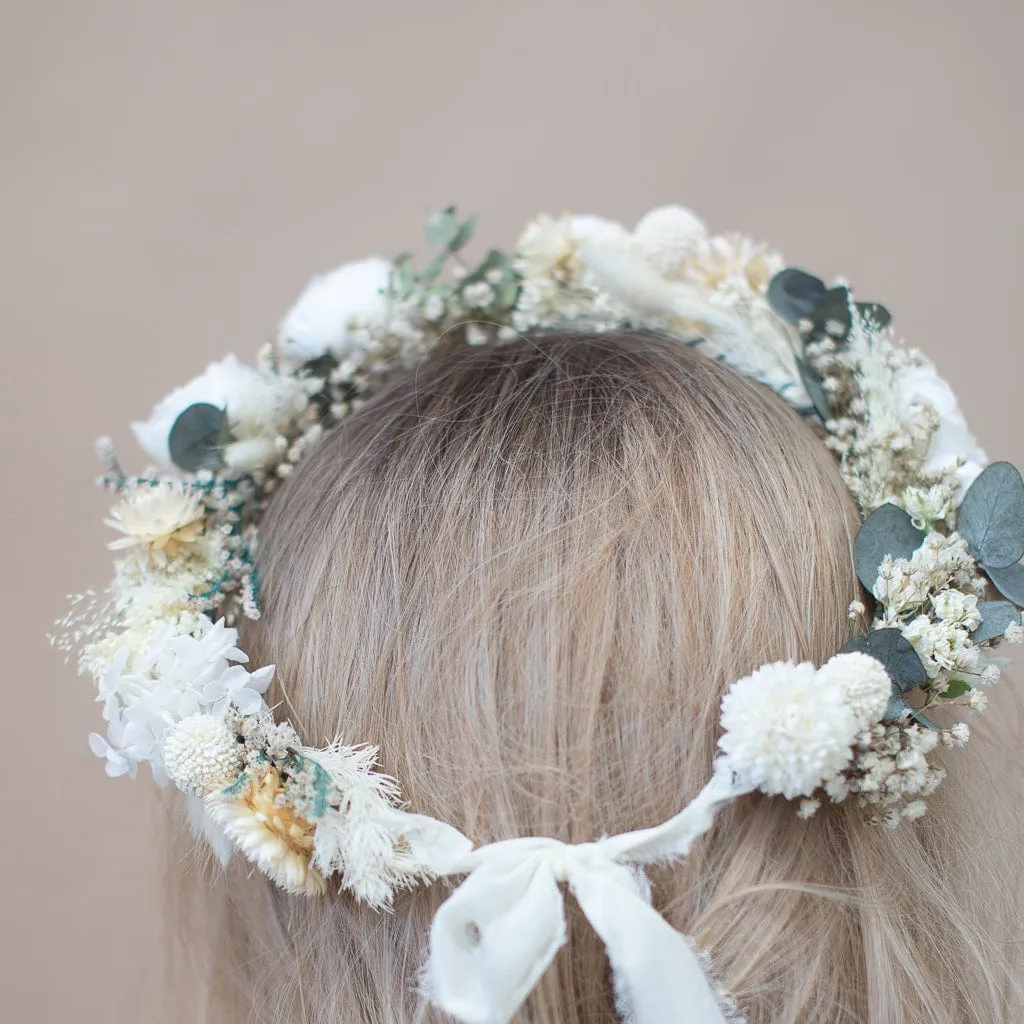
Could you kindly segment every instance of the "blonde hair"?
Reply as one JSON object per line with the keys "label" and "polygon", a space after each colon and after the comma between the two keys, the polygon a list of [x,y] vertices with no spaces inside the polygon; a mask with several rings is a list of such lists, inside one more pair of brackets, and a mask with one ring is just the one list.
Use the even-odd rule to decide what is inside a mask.
{"label": "blonde hair", "polygon": [[[399,778],[413,809],[447,820],[478,843],[525,835],[551,835],[571,843],[664,821],[693,797],[710,775],[721,692],[728,683],[771,659],[827,660],[853,630],[846,607],[859,595],[850,553],[858,517],[833,460],[813,428],[766,390],[678,343],[649,336],[561,333],[505,346],[435,352],[325,439],[280,492],[264,521],[259,562],[264,617],[242,637],[256,664],[277,663],[276,701],[310,744],[340,736],[380,744],[382,768]],[[1011,791],[982,738],[955,759],[923,822],[889,831],[869,824],[852,800],[798,821],[793,803],[756,796],[739,801],[683,863],[653,872],[655,903],[675,926],[709,946],[719,979],[737,996],[750,1024],[979,1024],[1020,1018],[1008,946],[1020,869],[1019,821],[1010,805]],[[215,1000],[229,1022],[399,1022],[440,1020],[415,992],[430,920],[447,890],[440,884],[399,895],[392,914],[379,914],[340,894],[317,900],[288,896],[237,862],[225,875],[192,889]],[[569,902],[570,938],[519,1018],[532,1024],[597,1024],[616,1020],[602,946]],[[1006,703],[992,716],[1017,729],[1016,706]]]}

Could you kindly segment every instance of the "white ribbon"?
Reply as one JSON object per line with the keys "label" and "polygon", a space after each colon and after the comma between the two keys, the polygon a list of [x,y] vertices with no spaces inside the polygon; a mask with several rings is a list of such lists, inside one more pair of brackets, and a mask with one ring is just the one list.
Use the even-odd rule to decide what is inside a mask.
{"label": "white ribbon", "polygon": [[430,954],[424,977],[426,994],[436,1005],[465,1024],[508,1024],[567,939],[560,882],[565,882],[606,947],[611,966],[618,1010],[625,1024],[727,1024],[728,1020],[690,940],[670,926],[651,906],[649,884],[641,869],[627,866],[684,857],[695,839],[711,827],[716,810],[743,792],[728,772],[718,772],[690,805],[663,825],[574,846],[547,838],[525,838],[502,841],[472,851],[454,863],[437,864],[440,874],[469,874],[438,911],[431,927]]}

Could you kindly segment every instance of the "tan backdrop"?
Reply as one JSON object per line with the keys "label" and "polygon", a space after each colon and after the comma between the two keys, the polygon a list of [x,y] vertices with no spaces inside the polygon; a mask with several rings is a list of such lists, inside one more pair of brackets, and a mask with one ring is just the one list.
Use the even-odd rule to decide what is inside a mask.
{"label": "tan backdrop", "polygon": [[111,432],[128,462],[137,458],[126,424],[216,356],[254,351],[309,274],[351,257],[397,252],[418,238],[427,212],[452,201],[481,214],[483,239],[504,246],[537,210],[598,212],[627,220],[664,201],[689,203],[717,229],[738,228],[775,243],[793,263],[855,280],[863,296],[889,303],[906,337],[925,348],[951,377],[991,455],[1024,463],[1020,424],[1021,194],[1024,6],[1019,0],[723,1],[481,0],[276,0],[4,0],[0,6],[0,293],[4,315],[0,416],[4,505],[0,512],[2,630],[6,700],[0,725],[7,782],[0,817],[2,1020],[108,1024],[167,1021],[150,782],[108,781],[84,739],[100,720],[89,686],[56,658],[43,639],[67,592],[107,578],[103,497],[93,491],[92,438]]}

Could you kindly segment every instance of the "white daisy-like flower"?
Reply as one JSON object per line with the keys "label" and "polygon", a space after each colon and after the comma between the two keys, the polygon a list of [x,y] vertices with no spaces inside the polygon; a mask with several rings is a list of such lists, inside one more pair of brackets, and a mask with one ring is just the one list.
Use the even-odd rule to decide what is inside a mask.
{"label": "white daisy-like flower", "polygon": [[725,756],[726,765],[735,772],[740,783],[770,795],[782,794],[786,797],[810,796],[821,784],[850,765],[854,741],[862,730],[861,717],[849,701],[847,684],[838,678],[820,680],[818,670],[810,663],[779,662],[763,666],[749,676],[732,683],[722,700],[721,724],[724,732],[718,744]]}
{"label": "white daisy-like flower", "polygon": [[112,510],[110,516],[103,523],[125,535],[107,544],[111,551],[137,547],[173,558],[184,548],[195,543],[203,533],[205,510],[199,493],[184,484],[169,483],[152,486],[142,484],[132,487]]}
{"label": "white daisy-like flower", "polygon": [[770,250],[764,245],[736,232],[709,238],[699,249],[694,259],[689,265],[689,275],[702,282],[711,291],[726,289],[755,296],[762,296],[772,278],[784,268],[785,263],[780,255]]}
{"label": "white daisy-like flower", "polygon": [[272,767],[261,776],[253,778],[239,795],[228,795],[218,790],[206,796],[205,805],[212,819],[222,827],[227,837],[242,850],[246,857],[286,891],[299,894],[322,895],[326,890],[326,879],[312,863],[314,845],[315,825],[299,815],[284,802],[282,781]]}
{"label": "white daisy-like flower", "polygon": [[243,757],[240,745],[220,717],[209,714],[196,714],[182,720],[173,728],[164,743],[164,763],[169,779],[180,789],[192,796],[204,796],[213,790],[227,785],[236,779],[243,769]]}

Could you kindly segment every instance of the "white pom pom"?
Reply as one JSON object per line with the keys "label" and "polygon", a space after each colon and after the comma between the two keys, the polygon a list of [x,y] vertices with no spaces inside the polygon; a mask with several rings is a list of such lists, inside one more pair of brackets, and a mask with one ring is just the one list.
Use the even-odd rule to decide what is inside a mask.
{"label": "white pom pom", "polygon": [[662,272],[669,272],[694,255],[707,234],[706,225],[688,209],[677,205],[669,205],[654,209],[645,215],[636,226],[634,233],[635,242],[648,260]]}
{"label": "white pom pom", "polygon": [[846,768],[852,757],[851,747],[860,731],[859,721],[841,685],[823,686],[817,670],[809,663],[781,662],[767,665],[731,685],[722,702],[721,724],[725,732],[718,742],[729,768],[735,772],[739,782],[770,795],[782,794],[786,797],[810,796],[824,781]]}
{"label": "white pom pom", "polygon": [[836,687],[842,691],[856,718],[860,729],[868,728],[880,722],[885,714],[892,691],[892,684],[889,676],[881,662],[867,654],[860,652],[850,652],[836,655],[818,671],[818,685],[823,688]]}
{"label": "white pom pom", "polygon": [[165,741],[164,752],[165,767],[169,778],[183,791],[193,796],[202,796],[237,779],[243,767],[241,746],[227,727],[221,720],[206,714],[195,714],[184,719],[175,725]]}

